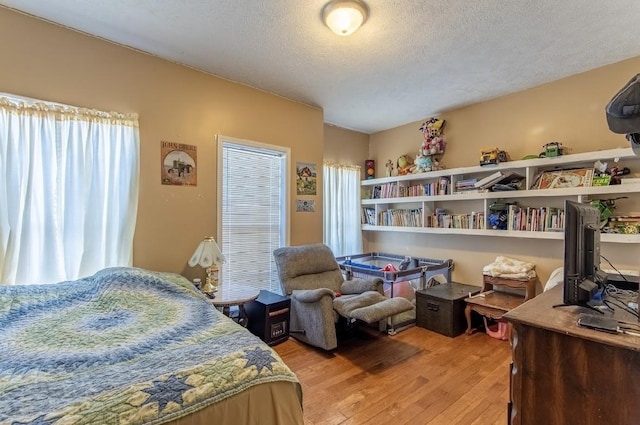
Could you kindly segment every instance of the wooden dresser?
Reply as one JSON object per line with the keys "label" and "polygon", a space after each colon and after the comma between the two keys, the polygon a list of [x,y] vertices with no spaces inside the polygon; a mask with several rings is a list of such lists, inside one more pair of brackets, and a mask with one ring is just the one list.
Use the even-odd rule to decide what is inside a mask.
{"label": "wooden dresser", "polygon": [[[560,284],[503,315],[513,326],[511,337],[513,362],[511,368],[511,389],[508,413],[509,425],[551,425],[640,424],[640,337],[628,335],[605,333],[576,326],[576,321],[579,314],[590,310],[575,306],[556,308],[552,305],[562,304],[562,288]],[[630,314],[618,308],[613,317],[617,319],[637,323],[637,319]]]}

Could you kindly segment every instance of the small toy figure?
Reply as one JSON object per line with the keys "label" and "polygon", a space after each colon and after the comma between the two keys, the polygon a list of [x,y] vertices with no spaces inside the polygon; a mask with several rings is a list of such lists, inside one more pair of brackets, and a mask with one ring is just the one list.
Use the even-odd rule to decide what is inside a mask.
{"label": "small toy figure", "polygon": [[480,162],[480,166],[489,165],[496,165],[501,162],[505,162],[509,160],[509,157],[506,151],[501,150],[496,147],[489,148],[481,149]]}
{"label": "small toy figure", "polygon": [[564,154],[564,148],[561,142],[550,142],[543,146],[544,151],[539,154],[539,158],[551,157],[555,157],[560,156]]}
{"label": "small toy figure", "polygon": [[391,159],[389,159],[386,163],[386,170],[387,168],[386,175],[387,177],[391,177],[393,174],[394,167]]}

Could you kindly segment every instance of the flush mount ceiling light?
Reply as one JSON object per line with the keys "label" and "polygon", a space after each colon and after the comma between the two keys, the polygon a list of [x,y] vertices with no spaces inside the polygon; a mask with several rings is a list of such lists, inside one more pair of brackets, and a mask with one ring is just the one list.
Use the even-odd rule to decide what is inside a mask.
{"label": "flush mount ceiling light", "polygon": [[350,35],[358,29],[366,20],[368,16],[368,8],[366,4],[359,0],[333,0],[326,4],[323,10],[323,19],[326,25],[335,33],[342,36]]}

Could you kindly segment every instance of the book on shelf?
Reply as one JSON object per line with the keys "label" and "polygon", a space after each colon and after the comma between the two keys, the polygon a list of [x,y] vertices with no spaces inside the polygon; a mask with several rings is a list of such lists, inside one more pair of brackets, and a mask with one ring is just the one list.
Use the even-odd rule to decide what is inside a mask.
{"label": "book on shelf", "polygon": [[464,189],[460,189],[456,190],[455,194],[472,194],[485,193],[489,191],[487,189],[469,188],[462,188]]}
{"label": "book on shelf", "polygon": [[620,179],[621,184],[636,184],[640,183],[640,177],[624,177]]}
{"label": "book on shelf", "polygon": [[640,222],[640,215],[636,214],[632,215],[618,216],[613,216],[609,218],[610,221],[615,222]]}
{"label": "book on shelf", "polygon": [[504,177],[504,175],[502,171],[496,171],[490,175],[475,182],[474,185],[477,188],[487,188],[494,184],[496,182]]}
{"label": "book on shelf", "polygon": [[375,208],[369,207],[362,207],[361,219],[363,224],[376,225]]}
{"label": "book on shelf", "polygon": [[441,177],[438,182],[438,195],[446,195],[450,193],[450,182],[449,178],[445,177]]}
{"label": "book on shelf", "polygon": [[[508,172],[496,171],[496,172],[480,180],[475,183],[475,187],[478,188],[489,189],[496,185],[509,185],[524,180],[523,176],[517,173],[513,172]],[[512,190],[516,190],[515,186]]]}

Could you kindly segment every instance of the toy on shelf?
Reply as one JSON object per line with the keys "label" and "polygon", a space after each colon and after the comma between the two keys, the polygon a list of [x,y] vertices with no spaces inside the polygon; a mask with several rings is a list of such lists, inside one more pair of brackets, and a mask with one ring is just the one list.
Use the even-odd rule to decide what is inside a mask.
{"label": "toy on shelf", "polygon": [[424,139],[420,147],[414,163],[414,167],[410,168],[412,173],[416,173],[442,169],[444,168],[435,157],[444,153],[446,145],[442,135],[446,122],[445,120],[434,118],[430,118],[422,124],[419,130],[423,133]]}
{"label": "toy on shelf", "polygon": [[410,156],[405,154],[406,155],[401,155],[398,159],[396,163],[397,169],[397,174],[400,175],[405,175],[409,174],[411,170],[413,165],[413,161],[411,157]]}
{"label": "toy on shelf", "polygon": [[561,142],[549,142],[543,146],[544,151],[539,154],[539,157],[542,158],[557,157],[563,155],[565,148],[563,147]]}
{"label": "toy on shelf", "polygon": [[375,161],[370,159],[365,161],[365,165],[366,179],[374,179],[375,177]]}
{"label": "toy on shelf", "polygon": [[501,150],[496,147],[492,147],[490,148],[486,148],[481,150],[480,163],[479,161],[480,166],[491,165],[496,165],[501,162],[505,162],[509,160],[509,156],[505,151]]}
{"label": "toy on shelf", "polygon": [[616,207],[616,201],[622,199],[628,199],[627,195],[620,197],[604,199],[596,199],[591,201],[590,204],[598,209],[600,213],[600,229],[604,229],[608,225]]}
{"label": "toy on shelf", "polygon": [[391,177],[393,174],[394,167],[393,163],[391,159],[390,159],[386,162],[385,167],[386,165],[386,175],[387,177]]}
{"label": "toy on shelf", "polygon": [[420,154],[415,158],[413,167],[411,169],[411,173],[418,173],[423,172],[432,171],[433,167],[433,162],[430,156],[427,156]]}

